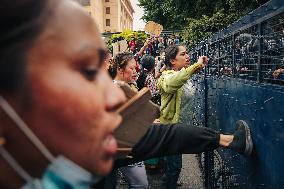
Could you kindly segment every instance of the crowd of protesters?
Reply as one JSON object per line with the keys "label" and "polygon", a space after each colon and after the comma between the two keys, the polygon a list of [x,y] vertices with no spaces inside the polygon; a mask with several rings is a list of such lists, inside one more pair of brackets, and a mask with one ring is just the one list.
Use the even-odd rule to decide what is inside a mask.
{"label": "crowd of protesters", "polygon": [[[161,96],[157,86],[157,82],[162,73],[166,69],[165,60],[165,49],[170,46],[177,46],[181,43],[178,35],[173,35],[169,37],[164,37],[158,36],[148,37],[145,41],[143,46],[138,50],[137,45],[135,38],[131,38],[127,52],[122,52],[118,54],[114,57],[110,59],[110,63],[108,69],[109,74],[114,80],[114,82],[119,81],[123,81],[129,84],[134,91],[138,91],[145,87],[146,87],[150,90],[152,97],[151,101],[158,105],[161,105]],[[126,179],[128,185],[132,188],[148,188],[148,184],[144,162],[140,162],[134,164],[123,167],[118,170],[121,173],[124,183]],[[116,177],[117,171],[114,171],[109,177],[104,187],[108,189],[114,189],[116,185]],[[158,163],[164,162],[164,158],[156,158],[145,161],[148,162],[151,168],[156,168]],[[125,62],[131,60],[131,56],[133,58],[131,62],[132,63],[128,63],[123,72],[116,71],[119,66]],[[126,74],[130,72],[132,74]]]}
{"label": "crowd of protesters", "polygon": [[[200,71],[208,62],[208,58],[205,56],[200,57],[197,63],[190,65],[190,60],[186,48],[181,43],[177,35],[172,38],[165,38],[157,36],[147,38],[144,44],[139,50],[134,47],[136,43],[133,37],[129,43],[129,47],[127,51],[119,53],[109,60],[108,72],[113,79],[114,83],[122,81],[130,85],[133,91],[138,91],[145,87],[149,89],[152,95],[152,102],[160,106],[161,116],[157,122],[162,125],[182,123],[186,125],[187,123],[181,120],[185,116],[191,111],[188,106],[183,106],[192,99],[192,94],[183,95],[183,91],[192,87],[190,76]],[[142,161],[134,164],[130,164],[125,167],[121,167],[117,170],[114,170],[106,179],[104,183],[104,189],[115,189],[117,182],[117,172],[121,173],[122,181],[129,185],[130,188],[149,188],[144,162]],[[163,164],[163,170],[164,174],[161,180],[164,184],[165,188],[173,189],[182,184],[178,180],[182,167],[182,153],[149,160],[145,161],[151,165],[162,159]],[[192,134],[198,136],[198,132],[192,131]],[[241,122],[242,126],[247,123]],[[156,166],[148,166],[152,168]]]}

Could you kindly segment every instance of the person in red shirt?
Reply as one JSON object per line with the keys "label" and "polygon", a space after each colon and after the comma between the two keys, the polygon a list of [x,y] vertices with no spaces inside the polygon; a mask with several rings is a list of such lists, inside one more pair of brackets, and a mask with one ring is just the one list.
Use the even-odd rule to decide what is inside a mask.
{"label": "person in red shirt", "polygon": [[129,43],[129,47],[131,52],[134,54],[136,53],[136,48],[137,44],[135,39],[136,38],[132,37],[130,42]]}

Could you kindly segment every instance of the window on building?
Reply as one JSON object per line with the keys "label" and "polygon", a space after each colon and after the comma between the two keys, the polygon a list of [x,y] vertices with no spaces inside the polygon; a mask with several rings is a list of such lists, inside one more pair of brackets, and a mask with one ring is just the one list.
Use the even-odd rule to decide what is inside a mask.
{"label": "window on building", "polygon": [[106,7],[106,14],[110,14],[110,7]]}
{"label": "window on building", "polygon": [[109,2],[109,0],[105,0],[105,2]]}
{"label": "window on building", "polygon": [[106,19],[106,26],[110,26],[110,19]]}

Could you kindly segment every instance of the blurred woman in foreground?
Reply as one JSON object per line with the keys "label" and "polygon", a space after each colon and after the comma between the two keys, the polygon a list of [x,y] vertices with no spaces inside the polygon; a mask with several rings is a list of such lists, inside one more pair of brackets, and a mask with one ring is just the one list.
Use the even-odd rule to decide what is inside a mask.
{"label": "blurred woman in foreground", "polygon": [[[57,188],[80,188],[79,184],[89,186],[97,181],[97,176],[104,175],[110,171],[117,146],[116,141],[112,134],[121,121],[121,117],[113,111],[125,100],[123,92],[112,84],[111,80],[104,68],[104,58],[106,54],[106,49],[99,32],[92,20],[77,3],[67,0],[24,0],[15,2],[7,0],[3,0],[0,4],[1,9],[0,54],[0,136],[2,140],[0,159],[0,188],[19,188],[29,181],[27,188],[54,188],[58,184]],[[32,178],[42,178],[42,180],[32,180]]]}

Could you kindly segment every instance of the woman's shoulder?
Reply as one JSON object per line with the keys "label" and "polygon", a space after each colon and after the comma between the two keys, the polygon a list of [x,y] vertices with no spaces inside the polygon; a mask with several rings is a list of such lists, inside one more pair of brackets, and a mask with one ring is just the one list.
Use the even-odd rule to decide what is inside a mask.
{"label": "woman's shoulder", "polygon": [[167,77],[172,75],[178,72],[174,71],[175,70],[166,70],[164,71],[163,71],[161,76],[159,77]]}

